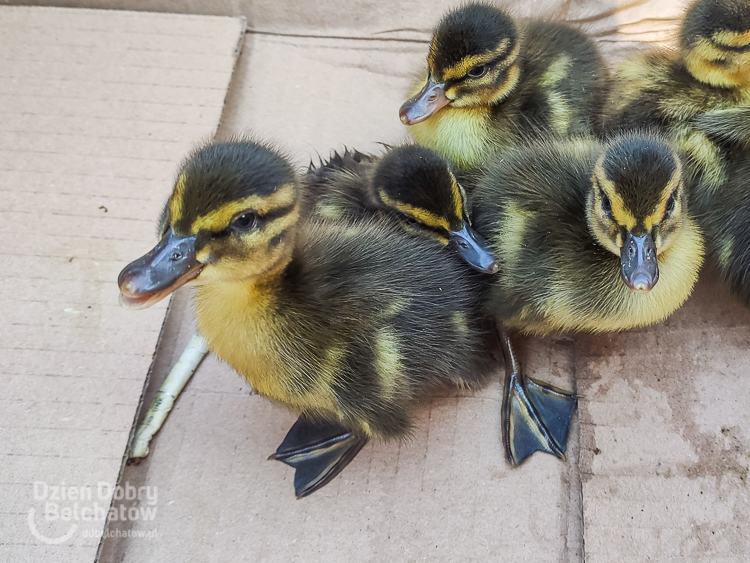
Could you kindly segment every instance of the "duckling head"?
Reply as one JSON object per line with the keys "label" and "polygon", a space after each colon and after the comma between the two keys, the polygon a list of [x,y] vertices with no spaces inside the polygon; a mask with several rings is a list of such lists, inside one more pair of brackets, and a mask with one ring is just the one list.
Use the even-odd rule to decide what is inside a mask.
{"label": "duckling head", "polygon": [[160,241],[152,250],[123,269],[118,279],[121,305],[131,308],[145,308],[155,303],[186,283],[203,284],[225,282],[259,281],[279,274],[292,258],[296,223],[299,217],[299,194],[297,180],[292,167],[283,157],[266,146],[249,141],[210,144],[196,151],[184,163],[162,215]]}
{"label": "duckling head", "polygon": [[622,280],[634,292],[649,292],[659,279],[658,258],[670,245],[687,218],[685,193],[680,159],[669,146],[655,137],[631,134],[613,140],[596,164],[592,178],[592,187],[588,195],[586,212],[590,231],[601,245],[620,257]]}
{"label": "duckling head", "polygon": [[447,14],[438,25],[434,33],[428,56],[428,75],[425,85],[418,93],[403,104],[400,110],[401,121],[408,126],[425,120],[447,105],[454,107],[488,107],[499,103],[509,96],[518,83],[520,75],[520,37],[513,19],[497,7],[479,3],[473,3],[461,7]]}
{"label": "duckling head", "polygon": [[691,5],[686,13],[680,35],[680,47],[682,56],[689,71],[697,80],[715,87],[730,88],[744,88],[750,86],[750,4],[745,0],[699,0]]}
{"label": "duckling head", "polygon": [[379,163],[374,173],[373,182],[375,197],[401,221],[406,229],[417,234],[432,236],[446,246],[451,246],[461,258],[476,270],[487,273],[494,273],[499,269],[486,240],[473,230],[468,216],[466,193],[455,177],[446,160],[432,150],[414,145],[405,145],[389,151]]}

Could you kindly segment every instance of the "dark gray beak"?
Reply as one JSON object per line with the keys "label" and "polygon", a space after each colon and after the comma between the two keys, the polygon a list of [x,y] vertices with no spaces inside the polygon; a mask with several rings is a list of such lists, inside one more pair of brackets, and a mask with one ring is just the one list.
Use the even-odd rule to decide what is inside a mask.
{"label": "dark gray beak", "polygon": [[196,258],[196,236],[176,238],[170,229],[153,249],[124,268],[117,279],[120,290],[120,304],[128,308],[139,309],[149,307],[170,294],[178,288],[199,275],[203,266]]}
{"label": "dark gray beak", "polygon": [[449,231],[449,237],[450,243],[456,250],[459,256],[471,266],[480,272],[493,274],[497,272],[499,268],[493,254],[489,248],[489,243],[480,235],[464,222],[462,230],[456,231]]}
{"label": "dark gray beak", "polygon": [[408,100],[401,106],[399,114],[402,122],[406,125],[412,125],[424,121],[450,102],[445,94],[445,84],[432,82],[432,78],[428,78],[427,82],[420,92]]}
{"label": "dark gray beak", "polygon": [[624,281],[631,290],[644,293],[649,291],[657,284],[659,273],[655,244],[650,232],[638,238],[629,231],[621,250],[621,274]]}

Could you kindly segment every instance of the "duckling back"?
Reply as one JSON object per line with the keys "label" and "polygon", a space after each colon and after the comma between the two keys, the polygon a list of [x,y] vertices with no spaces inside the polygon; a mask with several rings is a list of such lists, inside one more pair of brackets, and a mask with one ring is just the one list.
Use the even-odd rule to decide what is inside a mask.
{"label": "duckling back", "polygon": [[[561,136],[590,134],[599,131],[602,108],[608,83],[608,74],[601,56],[595,44],[585,33],[566,24],[536,21],[528,23],[526,27],[524,69],[525,76],[520,85],[518,110],[524,122],[520,127],[527,139],[529,133],[540,136],[550,132]],[[502,107],[497,107],[495,120],[502,119]]]}
{"label": "duckling back", "polygon": [[336,421],[349,428],[380,439],[404,435],[410,428],[410,412],[415,395],[433,385],[448,384],[475,386],[482,382],[490,365],[476,303],[477,285],[467,273],[437,242],[407,236],[391,223],[366,221],[345,225],[311,220],[303,229],[292,261],[272,287],[199,287],[197,298],[198,326],[218,355],[228,361],[261,394],[301,414]]}
{"label": "duckling back", "polygon": [[311,202],[313,214],[322,220],[347,221],[379,214],[379,207],[371,192],[369,178],[379,159],[376,155],[362,153],[356,150],[345,149],[342,153],[334,150],[329,158],[317,165],[311,163],[303,179],[304,187]]}

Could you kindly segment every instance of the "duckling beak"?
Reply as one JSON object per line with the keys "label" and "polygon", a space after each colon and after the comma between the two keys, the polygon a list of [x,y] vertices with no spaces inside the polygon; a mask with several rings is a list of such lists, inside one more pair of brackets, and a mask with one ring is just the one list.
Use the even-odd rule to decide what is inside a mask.
{"label": "duckling beak", "polygon": [[629,232],[621,249],[621,274],[624,281],[629,288],[635,292],[647,293],[657,284],[659,273],[655,243],[650,233],[638,237]]}
{"label": "duckling beak", "polygon": [[420,92],[405,102],[401,107],[399,113],[401,121],[406,125],[412,125],[424,121],[450,102],[445,93],[445,85],[441,83],[435,83],[430,76]]}
{"label": "duckling beak", "polygon": [[180,238],[175,237],[171,229],[150,252],[130,263],[123,269],[118,278],[120,293],[119,301],[122,306],[132,309],[142,309],[151,306],[200,274],[203,266],[196,258],[196,236]]}
{"label": "duckling beak", "polygon": [[485,273],[493,274],[497,272],[499,268],[493,254],[489,248],[489,243],[464,221],[462,230],[456,231],[449,231],[449,239],[450,243],[457,251],[459,256],[471,266],[478,271]]}

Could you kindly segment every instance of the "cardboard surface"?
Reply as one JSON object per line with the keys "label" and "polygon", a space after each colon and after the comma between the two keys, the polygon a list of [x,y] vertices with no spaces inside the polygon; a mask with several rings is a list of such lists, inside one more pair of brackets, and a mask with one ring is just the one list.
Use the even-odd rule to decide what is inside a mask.
{"label": "cardboard surface", "polygon": [[[370,444],[333,483],[306,500],[294,501],[291,468],[264,459],[277,448],[294,417],[256,396],[233,371],[210,356],[199,369],[141,465],[123,468],[121,484],[152,487],[157,496],[154,520],[113,522],[109,530],[119,535],[105,540],[100,561],[418,561],[746,561],[750,496],[747,483],[750,388],[744,378],[749,366],[750,314],[722,290],[709,268],[688,304],[664,324],[619,335],[559,337],[527,341],[525,351],[528,373],[580,393],[580,426],[575,419],[567,464],[538,454],[518,470],[510,470],[502,456],[499,433],[501,363],[494,383],[476,394],[449,393],[423,401],[413,439],[402,444]],[[252,131],[287,148],[302,168],[309,159],[344,145],[377,151],[379,141],[393,143],[406,137],[396,114],[414,74],[422,67],[431,26],[450,2],[377,2],[373,0],[301,2],[222,0],[211,2],[161,0],[145,3],[134,0],[47,0],[62,5],[127,8],[247,16],[252,33],[248,32],[222,117],[219,138]],[[512,5],[520,14],[558,14],[577,21],[594,34],[611,62],[647,41],[670,42],[684,1],[540,0]],[[188,291],[182,291],[172,300],[145,399],[148,403],[194,330]],[[153,214],[147,221],[123,225],[122,262],[140,253],[129,246],[151,240]],[[62,133],[79,125],[61,109],[22,128]],[[55,288],[32,280],[2,298],[56,296]],[[72,548],[48,547],[35,553],[37,561],[75,560]],[[6,505],[29,510],[17,484],[0,490]],[[133,347],[147,346],[136,326],[149,312],[136,312],[128,326]],[[125,392],[109,378],[90,393],[123,397]],[[45,355],[35,352],[13,361],[12,367],[42,365]],[[161,183],[153,182],[160,199],[168,190],[175,166],[170,161]],[[15,378],[9,388],[25,400],[30,379]],[[19,255],[35,252],[27,238],[12,234]],[[66,382],[55,388],[55,395],[76,394],[83,384]],[[110,428],[111,410],[92,421],[92,429]],[[55,447],[36,436],[13,447]],[[187,144],[206,136],[187,127],[181,131]],[[15,471],[27,483],[31,464],[24,461]],[[54,216],[38,227],[58,236]],[[149,507],[148,503],[124,500],[116,508]],[[62,371],[76,369],[75,357],[66,353]],[[37,467],[61,472],[58,458]],[[69,462],[92,473],[92,466],[86,459]],[[28,535],[26,523],[10,517],[17,529]],[[108,145],[98,140],[90,148],[105,151]],[[32,415],[42,421],[46,409],[37,408]],[[49,170],[67,169],[69,158]],[[163,154],[158,146],[148,145],[151,154]],[[123,438],[111,450],[124,452]],[[165,104],[159,114],[178,111]],[[180,78],[196,85],[200,77]],[[142,219],[148,212],[131,208]],[[134,150],[134,142],[117,151]]]}
{"label": "cardboard surface", "polygon": [[[265,35],[355,38],[377,40],[428,41],[432,28],[440,14],[458,4],[452,0],[417,0],[406,2],[378,0],[352,0],[345,3],[340,0],[322,0],[297,2],[270,0],[150,0],[146,3],[142,0],[0,0],[0,4],[39,4],[63,6],[223,15],[240,15],[247,18],[249,31]],[[684,2],[680,0],[530,0],[522,2],[518,0],[503,0],[495,3],[506,7],[519,16],[543,17],[583,22],[607,44],[662,39],[664,29],[668,28],[671,20],[678,15]]]}
{"label": "cardboard surface", "polygon": [[746,561],[750,548],[750,488],[747,481],[750,464],[750,385],[747,374],[750,358],[750,312],[722,289],[709,269],[688,304],[659,326],[627,333],[576,339],[576,369],[579,391],[583,397],[580,406],[582,452],[580,463],[583,485],[586,560],[590,562],[630,561]]}
{"label": "cardboard surface", "polygon": [[118,307],[116,278],[122,266],[154,244],[154,222],[169,191],[175,166],[198,137],[210,137],[217,127],[244,24],[240,19],[0,6],[0,170],[2,253],[0,340],[0,482],[0,561],[94,561],[131,429],[167,305],[136,313]]}

